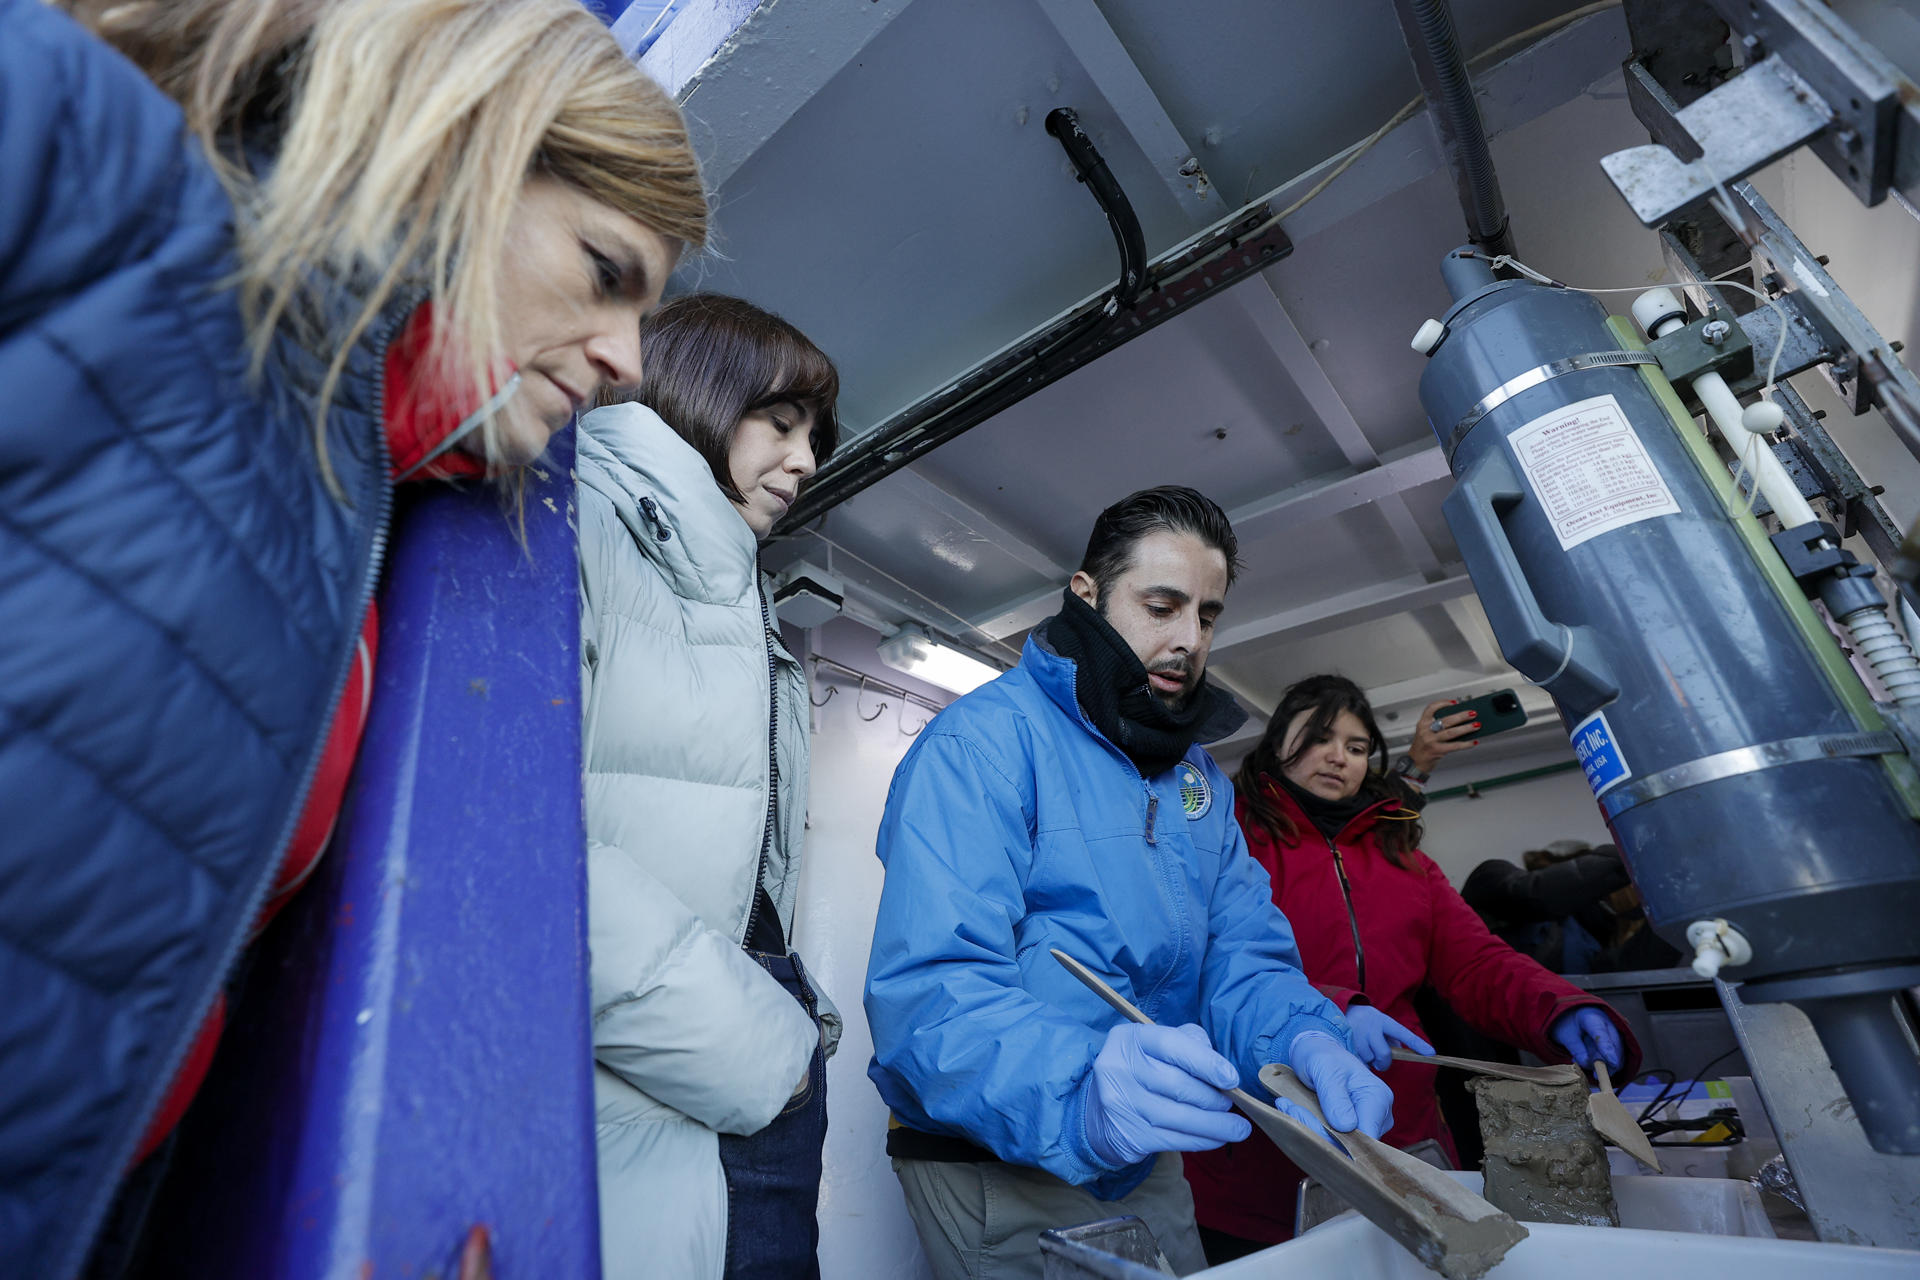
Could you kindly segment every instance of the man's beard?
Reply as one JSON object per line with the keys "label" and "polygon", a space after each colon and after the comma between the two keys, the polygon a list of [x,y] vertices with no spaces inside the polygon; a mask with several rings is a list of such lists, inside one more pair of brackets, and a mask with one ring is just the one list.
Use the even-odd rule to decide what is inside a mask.
{"label": "man's beard", "polygon": [[[1150,683],[1149,688],[1155,698],[1173,712],[1182,712],[1190,705],[1200,686],[1199,678],[1192,678],[1178,693],[1164,693]],[[1171,663],[1148,669],[1151,674],[1156,671],[1179,675],[1184,680],[1189,679],[1190,667],[1183,663]]]}
{"label": "man's beard", "polygon": [[[1162,693],[1149,679],[1148,690],[1154,697],[1171,711],[1178,713],[1187,709],[1201,686],[1201,677],[1187,661],[1171,661],[1148,668],[1149,677],[1155,672],[1174,673],[1187,682],[1178,693]],[[1099,616],[1111,626],[1105,592],[1101,591],[1096,597],[1094,607]]]}

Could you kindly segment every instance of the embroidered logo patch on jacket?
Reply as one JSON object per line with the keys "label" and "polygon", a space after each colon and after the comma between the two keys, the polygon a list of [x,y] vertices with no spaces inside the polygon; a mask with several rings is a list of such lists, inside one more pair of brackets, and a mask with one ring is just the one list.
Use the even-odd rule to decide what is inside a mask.
{"label": "embroidered logo patch on jacket", "polygon": [[1183,762],[1179,769],[1180,797],[1184,814],[1190,821],[1202,818],[1210,811],[1212,800],[1211,788],[1204,774],[1190,763]]}

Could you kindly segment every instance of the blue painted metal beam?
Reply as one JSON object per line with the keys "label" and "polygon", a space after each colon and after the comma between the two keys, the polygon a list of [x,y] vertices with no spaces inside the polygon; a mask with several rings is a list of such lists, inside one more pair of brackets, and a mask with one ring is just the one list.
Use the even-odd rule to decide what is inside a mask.
{"label": "blue painted metal beam", "polygon": [[413,501],[398,520],[381,607],[381,637],[370,720],[333,848],[253,954],[217,1065],[186,1126],[156,1219],[151,1255],[166,1273],[218,1279],[456,1275],[460,1244],[473,1223],[488,1227],[500,1276],[599,1277],[586,956],[584,832],[581,795],[577,574],[569,431],[528,488],[524,550],[496,494],[436,488]]}

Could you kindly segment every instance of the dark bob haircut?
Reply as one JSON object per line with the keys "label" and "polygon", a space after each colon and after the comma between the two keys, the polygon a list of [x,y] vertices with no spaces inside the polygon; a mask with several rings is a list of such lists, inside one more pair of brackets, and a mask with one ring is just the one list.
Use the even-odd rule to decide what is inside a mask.
{"label": "dark bob haircut", "polygon": [[[1279,797],[1279,778],[1313,746],[1331,736],[1333,723],[1343,711],[1354,714],[1369,736],[1369,769],[1358,793],[1370,801],[1394,801],[1393,820],[1382,824],[1379,839],[1384,853],[1395,866],[1409,868],[1424,831],[1408,802],[1414,797],[1410,785],[1387,769],[1387,745],[1363,690],[1348,678],[1329,674],[1305,678],[1286,689],[1260,742],[1244,760],[1234,780],[1236,795],[1246,799],[1249,817],[1280,843],[1293,842],[1302,836]],[[1296,750],[1283,755],[1288,727],[1301,713],[1308,713]]]}
{"label": "dark bob haircut", "polygon": [[1221,552],[1226,560],[1230,587],[1242,566],[1237,555],[1237,540],[1226,514],[1217,504],[1192,488],[1180,486],[1163,486],[1136,492],[1103,510],[1096,519],[1079,570],[1093,578],[1103,598],[1109,585],[1130,568],[1134,548],[1142,538],[1157,532],[1189,533]]}
{"label": "dark bob haircut", "polygon": [[811,441],[817,465],[825,463],[837,445],[840,431],[835,410],[840,381],[833,362],[789,322],[740,298],[705,293],[672,298],[641,322],[643,380],[637,392],[619,398],[636,400],[654,411],[705,458],[721,490],[733,501],[743,501],[730,476],[729,453],[740,420],[751,413],[786,403],[811,409],[814,419]]}

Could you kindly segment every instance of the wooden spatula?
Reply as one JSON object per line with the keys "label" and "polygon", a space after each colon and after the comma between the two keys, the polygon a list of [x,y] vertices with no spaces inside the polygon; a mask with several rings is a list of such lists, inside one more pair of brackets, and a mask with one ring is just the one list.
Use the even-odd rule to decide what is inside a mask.
{"label": "wooden spatula", "polygon": [[[1234,1102],[1298,1167],[1340,1196],[1430,1268],[1451,1280],[1477,1280],[1528,1232],[1515,1220],[1464,1189],[1443,1173],[1408,1157],[1404,1158],[1421,1172],[1415,1173],[1394,1165],[1391,1174],[1347,1157],[1303,1123],[1237,1088],[1226,1091]],[[1113,989],[1095,973],[1057,948],[1050,951],[1056,960],[1118,1012],[1134,1022],[1151,1025],[1152,1020]],[[1452,1189],[1475,1200],[1483,1211],[1463,1215],[1430,1180],[1441,1179]]]}
{"label": "wooden spatula", "polygon": [[1581,1081],[1585,1078],[1578,1068],[1570,1064],[1534,1067],[1441,1055],[1425,1055],[1400,1047],[1393,1047],[1392,1056],[1395,1061],[1426,1064],[1438,1067],[1451,1067],[1473,1073],[1552,1086],[1565,1086]]}
{"label": "wooden spatula", "polygon": [[1604,1061],[1596,1059],[1593,1064],[1599,1088],[1589,1095],[1589,1117],[1599,1135],[1633,1157],[1656,1174],[1661,1172],[1657,1155],[1645,1133],[1621,1102],[1612,1087],[1607,1067]]}

